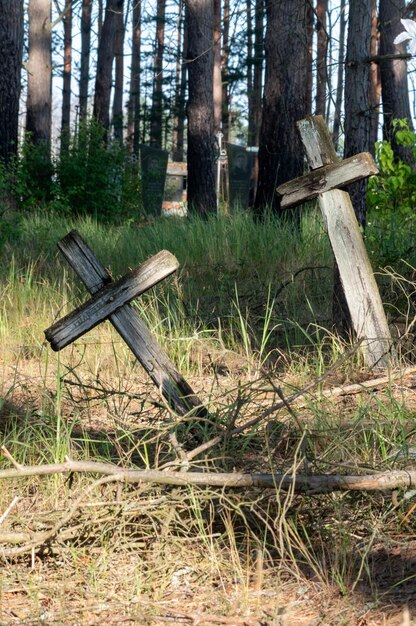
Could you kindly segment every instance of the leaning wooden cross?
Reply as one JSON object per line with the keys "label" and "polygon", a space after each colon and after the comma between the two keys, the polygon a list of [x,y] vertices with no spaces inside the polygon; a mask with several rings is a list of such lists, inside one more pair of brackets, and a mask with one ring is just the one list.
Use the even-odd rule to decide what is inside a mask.
{"label": "leaning wooden cross", "polygon": [[45,335],[54,350],[58,351],[70,344],[103,321],[108,319],[120,334],[160,391],[167,402],[179,415],[185,415],[191,411],[195,416],[205,417],[209,414],[191,388],[161,349],[135,310],[129,302],[149,289],[174,272],[179,266],[177,259],[167,251],[162,251],[152,257],[117,281],[113,282],[110,275],[76,231],[72,231],[58,243],[58,247],[92,296],[90,300],[57,322],[45,331]]}
{"label": "leaning wooden cross", "polygon": [[322,116],[311,116],[297,123],[310,167],[312,171],[308,174],[278,187],[277,191],[282,196],[281,203],[282,208],[292,207],[318,196],[320,208],[324,218],[339,271],[354,330],[358,338],[363,340],[362,347],[366,364],[374,369],[385,369],[392,365],[394,358],[392,347],[393,343],[380,296],[349,194],[340,188],[379,172],[370,153],[362,153],[342,161],[337,156],[328,130]]}

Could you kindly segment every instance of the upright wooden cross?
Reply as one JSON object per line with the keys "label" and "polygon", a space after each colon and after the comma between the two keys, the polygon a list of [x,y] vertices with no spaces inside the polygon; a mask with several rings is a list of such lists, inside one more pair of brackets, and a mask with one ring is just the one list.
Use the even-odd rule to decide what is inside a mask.
{"label": "upright wooden cross", "polygon": [[185,415],[191,411],[198,417],[206,417],[208,412],[191,388],[159,346],[139,316],[136,310],[130,306],[129,302],[174,272],[179,266],[177,259],[170,252],[162,251],[152,257],[117,281],[113,282],[110,275],[76,231],[72,231],[58,243],[58,247],[74,270],[92,295],[91,299],[57,322],[45,331],[45,335],[54,350],[58,351],[68,345],[106,319],[109,319],[158,388],[170,406],[180,415]]}
{"label": "upright wooden cross", "polygon": [[287,208],[317,197],[325,222],[339,271],[354,329],[358,338],[363,340],[362,347],[366,364],[375,369],[386,369],[394,362],[393,343],[378,289],[349,194],[339,188],[379,172],[369,153],[362,153],[340,162],[337,156],[328,130],[322,116],[311,116],[298,122],[298,127],[311,170],[309,174],[279,186],[277,190],[282,197],[281,206]]}

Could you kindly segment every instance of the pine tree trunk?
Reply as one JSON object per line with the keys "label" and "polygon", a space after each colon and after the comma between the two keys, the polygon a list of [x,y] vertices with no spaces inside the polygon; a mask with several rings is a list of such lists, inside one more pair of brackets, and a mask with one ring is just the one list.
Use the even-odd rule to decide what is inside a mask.
{"label": "pine tree trunk", "polygon": [[95,86],[94,108],[93,112],[94,118],[103,125],[104,129],[108,130],[110,123],[110,113],[109,115],[112,81],[112,71],[115,52],[115,46],[117,30],[117,23],[118,15],[122,10],[123,0],[107,0],[106,11],[98,50],[97,61],[97,70]]}
{"label": "pine tree trunk", "polygon": [[157,0],[156,35],[155,50],[153,66],[153,87],[150,132],[150,144],[155,147],[162,148],[162,129],[163,107],[163,67],[164,45],[165,22],[166,0]]}
{"label": "pine tree trunk", "polygon": [[138,155],[139,151],[140,137],[140,92],[141,52],[141,2],[133,1],[132,16],[132,39],[131,68],[128,113],[128,127],[127,134],[130,148],[134,155]]}
{"label": "pine tree trunk", "polygon": [[[370,132],[370,151],[373,156],[375,155],[375,146],[378,136],[379,110],[381,95],[381,91],[380,68],[378,63],[371,63],[370,70],[370,105],[371,109]],[[370,51],[371,57],[375,57],[378,53],[379,41],[378,42],[378,31],[377,0],[372,0],[372,25]]]}
{"label": "pine tree trunk", "polygon": [[328,46],[327,23],[327,11],[328,5],[327,0],[318,0],[316,12],[317,14],[317,72],[316,113],[325,117],[326,111],[326,99],[328,75],[327,70],[327,50]]}
{"label": "pine tree trunk", "polygon": [[215,135],[221,130],[222,112],[222,87],[221,64],[221,0],[214,0],[214,25],[213,40],[214,58],[213,81],[214,114],[214,133]]}
{"label": "pine tree trunk", "polygon": [[340,128],[343,88],[344,66],[345,45],[346,23],[345,8],[346,10],[346,0],[341,0],[340,11],[340,24],[339,39],[338,60],[337,81],[335,105],[333,129],[333,140],[336,150],[338,147],[340,132]]}
{"label": "pine tree trunk", "polygon": [[213,70],[213,51],[212,46],[214,19],[213,0],[186,0],[186,17],[188,36],[187,56],[188,68],[188,87],[189,97],[187,105],[188,131],[188,210],[203,216],[216,212],[216,202],[214,168],[215,164],[214,155],[214,137]]}
{"label": "pine tree trunk", "polygon": [[[345,82],[345,135],[344,158],[349,157],[361,152],[370,150],[370,104],[369,100],[370,88],[370,67],[368,63],[361,61],[369,58],[370,52],[372,17],[372,0],[350,0],[350,8],[349,12]],[[367,181],[363,180],[350,186],[348,190],[351,196],[358,222],[364,227],[366,222],[366,199]]]}
{"label": "pine tree trunk", "polygon": [[295,123],[306,116],[307,98],[307,64],[308,44],[307,21],[307,4],[301,0],[293,0],[289,4],[283,0],[276,0],[266,4],[267,21],[265,45],[266,61],[266,70],[259,155],[259,179],[255,205],[256,214],[261,215],[269,208],[280,211],[280,203],[276,193],[276,186],[301,175],[304,169],[304,153]]}
{"label": "pine tree trunk", "polygon": [[[395,119],[406,119],[411,129],[412,127],[407,79],[407,61],[403,59],[381,59],[380,67],[384,123],[383,128],[384,138],[391,142],[395,155],[409,164],[414,164],[410,149],[398,145],[394,138],[393,123]],[[400,22],[405,10],[405,0],[380,0],[379,11],[380,35],[380,52],[381,58],[385,55],[406,53],[406,44],[394,45],[394,39],[404,29]]]}
{"label": "pine tree trunk", "polygon": [[51,143],[51,106],[52,102],[51,93],[52,70],[51,47],[51,0],[29,0],[29,57],[27,65],[28,75],[26,129],[31,135],[31,139],[35,145],[43,144],[47,152],[49,152]]}
{"label": "pine tree trunk", "polygon": [[88,106],[89,69],[90,63],[91,20],[92,8],[92,0],[82,0],[81,19],[81,48],[80,71],[79,98],[79,113],[81,122],[85,122],[87,116]]}
{"label": "pine tree trunk", "polygon": [[254,130],[253,145],[258,146],[261,126],[262,96],[262,86],[264,47],[263,38],[264,6],[264,0],[256,0],[255,9],[255,30],[254,53],[254,79],[253,83],[254,95]]}
{"label": "pine tree trunk", "polygon": [[184,158],[184,130],[185,108],[186,76],[186,63],[184,63],[184,58],[186,54],[186,25],[183,18],[184,8],[183,0],[180,0],[179,6],[177,52],[175,83],[174,116],[173,127],[173,134],[172,141],[173,145],[172,152],[174,161],[182,162]]}
{"label": "pine tree trunk", "polygon": [[123,142],[123,93],[124,71],[124,27],[123,4],[120,11],[117,16],[117,29],[115,41],[115,80],[113,106],[113,110],[112,115],[113,119],[114,137],[122,146]]}
{"label": "pine tree trunk", "polygon": [[61,136],[61,152],[65,151],[68,147],[70,134],[70,121],[71,99],[72,60],[72,2],[69,0],[66,5],[65,10],[65,14],[63,18],[64,34],[64,57],[63,80],[62,103]]}
{"label": "pine tree trunk", "polygon": [[0,54],[1,58],[0,71],[0,158],[7,167],[13,157],[17,154],[18,144],[19,103],[21,86],[21,71],[23,47],[23,6],[21,0],[0,0]]}
{"label": "pine tree trunk", "polygon": [[229,42],[230,20],[230,0],[224,0],[223,21],[223,37],[221,59],[222,87],[222,130],[224,137],[224,143],[229,142],[230,136],[230,115],[228,91],[229,71],[228,72],[229,54]]}
{"label": "pine tree trunk", "polygon": [[315,16],[312,2],[308,2],[307,7],[307,105],[306,103],[307,115],[312,114],[312,101],[313,79],[313,45],[314,23],[314,18]]}
{"label": "pine tree trunk", "polygon": [[248,131],[247,144],[250,146],[254,145],[254,136],[255,132],[254,127],[255,123],[254,112],[255,107],[254,80],[254,63],[253,40],[253,26],[252,21],[251,0],[247,0],[246,8],[247,16],[247,86],[248,108]]}

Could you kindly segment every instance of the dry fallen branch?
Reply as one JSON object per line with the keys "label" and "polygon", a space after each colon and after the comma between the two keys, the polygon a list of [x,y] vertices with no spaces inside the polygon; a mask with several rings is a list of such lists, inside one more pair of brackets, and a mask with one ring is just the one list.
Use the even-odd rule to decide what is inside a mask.
{"label": "dry fallen branch", "polygon": [[[183,486],[195,485],[228,488],[240,488],[255,487],[276,489],[285,491],[292,489],[299,493],[312,494],[327,493],[333,491],[364,490],[368,491],[387,490],[402,488],[411,489],[416,487],[416,470],[399,470],[369,475],[356,476],[330,475],[307,475],[280,473],[270,474],[233,472],[229,473],[201,472],[172,472],[157,470],[144,470],[124,469],[110,463],[87,461],[74,461],[69,459],[62,463],[34,466],[25,466],[19,469],[0,470],[0,480],[22,478],[32,476],[41,476],[74,473],[89,473],[105,476],[92,484],[73,504],[70,511],[76,510],[84,498],[99,485],[115,482],[123,482],[127,484],[150,483],[162,485]],[[73,515],[68,512],[64,522],[61,519],[51,532],[59,525],[60,528]]]}
{"label": "dry fallen branch", "polygon": [[367,380],[359,383],[343,386],[336,387],[329,389],[320,392],[319,396],[324,396],[329,398],[347,395],[352,395],[364,392],[370,390],[377,390],[387,386],[391,383],[395,382],[413,374],[416,374],[416,366],[412,366],[385,376]]}

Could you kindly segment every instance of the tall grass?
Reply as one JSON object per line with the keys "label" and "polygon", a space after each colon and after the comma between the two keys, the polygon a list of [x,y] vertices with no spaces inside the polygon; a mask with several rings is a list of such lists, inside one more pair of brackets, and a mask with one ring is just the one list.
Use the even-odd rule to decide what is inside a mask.
{"label": "tall grass", "polygon": [[[56,357],[45,344],[42,330],[88,297],[56,248],[56,242],[74,227],[116,278],[164,247],[174,253],[180,262],[179,274],[144,295],[134,305],[162,346],[212,409],[212,418],[201,431],[207,440],[224,428],[253,419],[274,402],[321,373],[345,351],[346,340],[337,336],[330,328],[332,256],[319,215],[312,208],[303,215],[299,226],[271,215],[258,224],[247,214],[204,221],[193,219],[161,219],[152,223],[103,226],[90,218],[71,220],[50,215],[23,216],[14,239],[4,244],[0,257],[1,440],[20,464],[60,461],[66,457],[110,460],[126,467],[170,467],[179,461],[169,435],[174,432],[185,449],[192,439],[187,421],[178,424],[152,394],[127,348],[108,324],[101,325]],[[127,486],[115,493],[110,487],[95,493],[58,540],[60,578],[66,582],[70,575],[103,598],[115,585],[127,602],[154,602],[160,608],[166,600],[198,593],[201,603],[222,615],[260,615],[264,624],[279,623],[290,584],[296,583],[295,601],[318,584],[354,602],[357,587],[367,585],[366,599],[377,603],[385,589],[372,571],[371,558],[375,540],[390,532],[392,538],[402,531],[403,519],[413,529],[408,493],[398,495],[394,505],[387,497],[350,494],[300,497],[291,492],[228,492],[184,487],[170,490],[141,486],[133,491]],[[416,434],[415,411],[405,391],[391,386],[382,394],[368,393],[338,404],[319,396],[304,399],[304,406],[280,413],[195,460],[195,467],[214,470],[363,473],[404,467],[413,458]],[[19,482],[0,491],[0,509],[5,510],[14,495],[23,498],[19,514],[7,521],[25,530],[72,506],[73,492],[85,488],[86,478],[61,477],[53,480]],[[383,278],[392,286],[396,309],[402,300],[410,320],[411,280],[391,271]],[[366,374],[358,354],[328,381],[336,384],[359,380]],[[335,612],[327,623],[337,623]]]}

